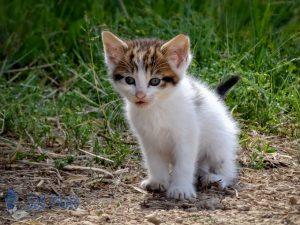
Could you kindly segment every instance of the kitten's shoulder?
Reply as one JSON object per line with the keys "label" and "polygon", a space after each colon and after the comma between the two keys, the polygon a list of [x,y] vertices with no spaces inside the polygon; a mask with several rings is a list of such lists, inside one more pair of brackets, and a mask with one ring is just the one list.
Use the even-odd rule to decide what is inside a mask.
{"label": "kitten's shoulder", "polygon": [[203,95],[201,96],[204,97],[208,95],[211,96],[216,99],[219,99],[219,97],[215,91],[215,90],[211,88],[205,83],[191,76],[186,76],[186,78],[184,80],[184,85],[186,89],[191,89],[193,94]]}

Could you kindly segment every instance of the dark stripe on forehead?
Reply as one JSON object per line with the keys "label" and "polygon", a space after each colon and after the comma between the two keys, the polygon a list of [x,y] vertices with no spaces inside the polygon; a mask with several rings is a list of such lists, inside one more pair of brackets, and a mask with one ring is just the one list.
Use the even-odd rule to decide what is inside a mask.
{"label": "dark stripe on forehead", "polygon": [[155,39],[135,39],[137,40],[132,40],[127,42],[127,43],[130,49],[131,48],[138,47],[142,50],[148,49],[150,47],[160,47],[166,42],[161,40]]}
{"label": "dark stripe on forehead", "polygon": [[139,68],[138,64],[142,64],[146,73],[150,75],[159,75],[163,81],[161,86],[161,88],[172,85],[173,86],[177,84],[180,79],[178,75],[172,70],[163,53],[160,49],[164,42],[164,41],[152,39],[142,39],[138,40],[128,41],[127,40],[128,48],[125,52],[124,56],[120,62],[116,67],[114,74],[118,74],[122,75],[127,73],[131,73],[133,75],[137,73]]}
{"label": "dark stripe on forehead", "polygon": [[148,59],[147,61],[148,56],[150,53],[149,54],[150,50],[151,49],[147,49],[147,50],[144,54],[142,58],[144,68],[147,73],[148,67],[148,62],[147,64]]}
{"label": "dark stripe on forehead", "polygon": [[138,70],[138,64],[134,61],[132,61],[131,64],[133,64],[134,70],[134,72],[137,72]]}
{"label": "dark stripe on forehead", "polygon": [[154,46],[149,49],[149,54],[147,58],[147,61],[144,63],[147,63],[148,68],[149,66],[149,71],[150,75],[153,75],[155,71],[154,72],[155,68],[155,65],[157,60],[155,59],[157,58],[156,51],[155,49],[157,48]]}
{"label": "dark stripe on forehead", "polygon": [[156,61],[155,55],[153,55],[152,54],[151,59],[150,65],[153,66],[155,65]]}
{"label": "dark stripe on forehead", "polygon": [[131,51],[129,59],[131,63],[132,59],[133,61],[134,55],[133,51]]}

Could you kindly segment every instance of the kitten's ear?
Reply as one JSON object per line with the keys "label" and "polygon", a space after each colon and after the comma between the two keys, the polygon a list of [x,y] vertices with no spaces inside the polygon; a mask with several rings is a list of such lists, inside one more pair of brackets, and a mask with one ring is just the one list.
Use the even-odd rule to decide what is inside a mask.
{"label": "kitten's ear", "polygon": [[189,37],[185,35],[181,34],[180,34],[164,44],[161,48],[161,50],[166,57],[169,63],[174,70],[179,72],[180,73],[185,72],[185,71],[188,67],[191,60],[190,48],[190,44]]}
{"label": "kitten's ear", "polygon": [[109,69],[112,71],[114,68],[119,62],[123,56],[125,51],[128,47],[128,45],[123,41],[119,38],[110,32],[108,31],[103,31],[102,34],[102,40],[104,49],[105,57],[105,61]]}

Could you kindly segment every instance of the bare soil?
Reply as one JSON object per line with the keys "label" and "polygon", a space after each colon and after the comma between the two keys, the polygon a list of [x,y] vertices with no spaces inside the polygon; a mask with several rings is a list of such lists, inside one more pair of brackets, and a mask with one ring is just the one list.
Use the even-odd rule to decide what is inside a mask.
{"label": "bare soil", "polygon": [[[12,160],[12,154],[8,150],[7,145],[0,145],[4,153],[1,157],[0,178],[0,224],[28,225],[53,224],[89,225],[98,224],[198,224],[300,224],[300,185],[299,148],[300,144],[299,140],[292,140],[282,137],[272,137],[252,132],[250,144],[240,151],[239,158],[240,170],[238,180],[232,187],[220,191],[216,184],[208,187],[198,187],[198,198],[192,201],[176,201],[165,197],[164,193],[148,193],[139,188],[139,183],[145,175],[145,171],[138,161],[130,159],[118,169],[109,171],[113,176],[99,172],[87,170],[58,170],[52,166],[51,156],[55,158],[52,153],[46,161],[34,164],[27,161]],[[52,194],[60,194],[64,196],[77,196],[80,200],[80,207],[76,210],[68,210],[55,207],[51,209],[46,207],[43,211],[33,211],[27,216],[17,221],[7,212],[4,200],[6,190],[12,186],[19,196],[18,209],[26,210],[27,196],[31,192],[37,195],[45,194],[48,200]],[[263,169],[253,169],[250,157],[255,150],[253,146],[267,142],[278,151],[274,153],[263,155]],[[82,155],[80,160],[74,163],[79,165],[107,169],[106,167],[93,163],[91,159]]]}

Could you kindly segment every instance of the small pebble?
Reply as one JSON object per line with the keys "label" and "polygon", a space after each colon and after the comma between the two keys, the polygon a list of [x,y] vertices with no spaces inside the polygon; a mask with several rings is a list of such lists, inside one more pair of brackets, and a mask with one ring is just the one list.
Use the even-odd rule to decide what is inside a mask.
{"label": "small pebble", "polygon": [[297,199],[294,197],[290,197],[289,201],[291,205],[296,205],[297,203]]}
{"label": "small pebble", "polygon": [[239,206],[236,208],[240,211],[249,211],[250,210],[250,206],[244,205],[240,206]]}
{"label": "small pebble", "polygon": [[99,222],[101,219],[101,217],[93,215],[89,215],[85,218],[88,220],[92,222]]}
{"label": "small pebble", "polygon": [[93,223],[89,221],[82,221],[81,224],[84,225],[98,225],[95,223]]}
{"label": "small pebble", "polygon": [[101,221],[105,222],[109,222],[110,220],[110,216],[107,214],[102,214],[101,217]]}
{"label": "small pebble", "polygon": [[78,210],[74,210],[70,211],[70,214],[74,216],[82,216],[87,215],[90,213],[88,211],[81,209],[76,209]]}
{"label": "small pebble", "polygon": [[181,218],[177,218],[175,221],[176,223],[181,224],[183,223],[183,219]]}
{"label": "small pebble", "polygon": [[150,214],[145,217],[147,220],[147,221],[156,225],[158,225],[162,223],[157,217],[156,214]]}

